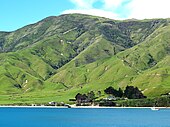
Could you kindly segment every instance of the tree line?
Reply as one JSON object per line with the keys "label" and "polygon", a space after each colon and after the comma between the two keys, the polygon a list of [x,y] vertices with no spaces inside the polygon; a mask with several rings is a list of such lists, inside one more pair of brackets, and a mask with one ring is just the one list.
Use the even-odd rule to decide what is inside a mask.
{"label": "tree line", "polygon": [[138,87],[131,86],[127,86],[124,91],[120,88],[117,90],[115,89],[111,86],[107,88],[103,91],[107,94],[110,94],[114,96],[115,97],[121,97],[119,98],[125,97],[129,99],[137,99],[146,98],[146,96],[144,96],[142,92],[138,89]]}
{"label": "tree line", "polygon": [[[104,91],[105,94],[107,94],[111,95],[115,97],[123,98],[134,99],[139,99],[146,98],[146,96],[144,96],[142,92],[136,87],[132,86],[127,86],[124,91],[120,88],[117,90],[111,86],[107,88]],[[92,91],[88,92],[87,94],[83,94],[79,93],[75,96],[75,98],[77,102],[77,103],[81,104],[79,103],[87,103],[92,102],[90,103],[94,102],[94,101],[97,97],[96,97],[94,92]],[[101,91],[98,91],[98,97],[100,97],[101,95]]]}
{"label": "tree line", "polygon": [[94,99],[95,101],[95,93],[92,91],[88,92],[87,94],[83,94],[79,93],[75,96],[76,101],[79,103],[93,102]]}

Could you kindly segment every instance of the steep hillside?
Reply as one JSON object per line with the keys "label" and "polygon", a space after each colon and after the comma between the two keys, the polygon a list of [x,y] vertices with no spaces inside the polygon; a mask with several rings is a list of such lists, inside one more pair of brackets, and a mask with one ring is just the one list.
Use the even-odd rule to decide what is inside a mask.
{"label": "steep hillside", "polygon": [[151,34],[149,34],[143,42],[126,50],[121,52],[110,58],[99,61],[93,62],[95,63],[84,65],[86,66],[77,67],[70,63],[65,66],[54,76],[49,80],[53,82],[59,81],[70,85],[71,86],[76,85],[81,86],[87,84],[94,84],[94,90],[97,85],[102,85],[107,84],[112,85],[116,87],[120,87],[124,88],[128,85],[138,86],[146,95],[151,96],[155,96],[170,92],[169,77],[169,63],[168,65],[169,54],[170,38],[169,36],[170,28],[169,24],[163,24]]}
{"label": "steep hillside", "polygon": [[[58,95],[57,99],[67,99],[74,96],[79,91],[85,92],[91,90],[102,90],[111,85],[117,88],[119,87],[124,88],[128,85],[138,86],[147,96],[157,96],[164,93],[170,92],[169,73],[170,69],[169,65],[170,41],[169,35],[170,31],[169,19],[135,20],[118,21],[99,17],[77,14],[72,14],[68,15],[63,15],[56,17],[49,17],[37,23],[29,25],[12,32],[0,32],[0,84],[0,94],[3,96],[19,95],[16,100],[16,101],[25,99],[26,102],[31,100],[36,97],[40,100],[46,101],[55,95]],[[21,99],[20,96],[25,96]],[[40,94],[44,92],[44,95]],[[14,101],[12,96],[11,99]]]}

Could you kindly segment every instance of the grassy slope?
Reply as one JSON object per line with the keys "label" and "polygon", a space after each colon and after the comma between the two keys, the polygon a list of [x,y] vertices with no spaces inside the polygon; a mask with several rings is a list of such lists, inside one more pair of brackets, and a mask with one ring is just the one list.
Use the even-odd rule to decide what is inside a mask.
{"label": "grassy slope", "polygon": [[[152,93],[152,95],[159,95],[163,93],[168,93],[170,91],[169,78],[170,78],[169,71],[170,68],[169,68],[169,64],[168,61],[169,61],[169,46],[170,46],[170,37],[168,36],[170,34],[170,26],[166,26],[156,31],[154,34],[151,35],[149,39],[145,41],[144,43],[139,46],[137,51],[135,51],[137,53],[138,52],[138,57],[139,58],[138,61],[136,61],[134,60],[134,57],[132,57],[130,58],[130,55],[129,58],[128,57],[124,59],[132,59],[128,61],[135,61],[133,64],[132,67],[134,66],[137,66],[141,72],[141,70],[145,70],[135,80],[132,85],[140,86],[141,88],[145,89],[145,93],[149,94],[149,93]],[[138,51],[141,51],[142,49],[148,49],[143,53],[138,52]],[[134,51],[130,51],[131,53],[134,52]],[[152,40],[150,40],[150,38],[152,38]],[[159,91],[159,92],[155,92],[155,91]],[[142,63],[141,65],[140,63]]]}
{"label": "grassy slope", "polygon": [[40,102],[46,102],[51,100],[68,101],[68,98],[72,98],[79,92],[87,92],[91,90],[97,91],[102,90],[111,85],[117,88],[119,87],[123,88],[127,85],[133,85],[137,86],[144,91],[145,94],[151,96],[156,96],[169,91],[169,66],[168,62],[169,58],[169,25],[167,20],[160,19],[139,21],[115,21],[98,17],[92,16],[73,14],[75,15],[65,15],[58,17],[49,17],[35,24],[27,26],[14,32],[8,33],[0,33],[1,50],[0,71],[1,78],[0,79],[1,84],[0,85],[0,103],[29,102],[29,103]]}
{"label": "grassy slope", "polygon": [[[80,89],[84,89],[80,91],[97,90],[101,90],[105,88],[110,85],[117,87],[121,87],[123,88],[127,85],[132,85],[137,86],[148,96],[157,96],[161,94],[166,93],[170,91],[169,78],[169,66],[168,62],[169,56],[169,49],[170,37],[169,39],[170,26],[169,25],[165,26],[162,26],[150,35],[147,37],[145,41],[123,52],[119,53],[115,56],[111,58],[102,60],[103,61],[97,61],[93,63],[84,66],[76,67],[72,64],[69,64],[65,67],[49,80],[55,82],[60,81],[67,84],[71,86],[76,86]],[[81,57],[81,55],[77,57]]]}

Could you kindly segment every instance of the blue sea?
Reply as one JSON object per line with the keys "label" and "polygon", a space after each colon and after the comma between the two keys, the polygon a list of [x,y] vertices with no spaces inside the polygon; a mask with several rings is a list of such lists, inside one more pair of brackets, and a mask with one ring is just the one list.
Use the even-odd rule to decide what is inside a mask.
{"label": "blue sea", "polygon": [[74,108],[68,109],[70,108],[0,108],[0,127],[170,127],[170,110],[166,109],[162,109],[158,111],[153,111],[150,109],[119,109],[101,108],[103,109]]}

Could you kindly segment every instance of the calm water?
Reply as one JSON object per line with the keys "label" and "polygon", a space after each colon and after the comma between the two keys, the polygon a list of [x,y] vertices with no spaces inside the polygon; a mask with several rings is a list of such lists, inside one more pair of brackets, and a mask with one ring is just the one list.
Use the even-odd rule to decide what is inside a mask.
{"label": "calm water", "polygon": [[170,110],[163,109],[158,111],[153,111],[149,109],[73,109],[59,108],[55,109],[41,108],[0,108],[0,127],[170,127]]}

